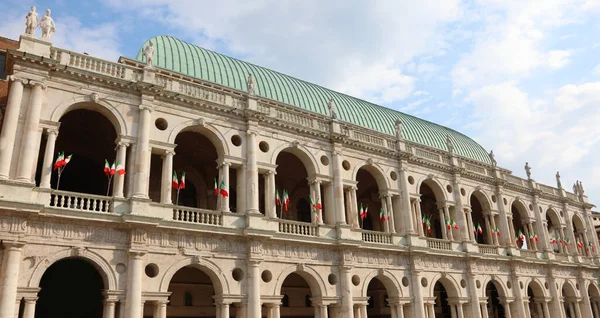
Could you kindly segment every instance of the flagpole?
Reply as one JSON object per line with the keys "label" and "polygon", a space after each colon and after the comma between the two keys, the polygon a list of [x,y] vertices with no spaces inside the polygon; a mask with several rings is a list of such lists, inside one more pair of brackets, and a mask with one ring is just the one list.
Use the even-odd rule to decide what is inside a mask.
{"label": "flagpole", "polygon": [[112,176],[114,175],[109,175],[108,178],[108,184],[106,196],[109,196],[110,187],[112,179]]}
{"label": "flagpole", "polygon": [[59,168],[58,171],[58,178],[57,183],[56,190],[59,190],[60,181],[62,172],[62,168]]}
{"label": "flagpole", "polygon": [[180,205],[178,204],[180,189],[178,186],[177,190],[176,201],[176,205]]}

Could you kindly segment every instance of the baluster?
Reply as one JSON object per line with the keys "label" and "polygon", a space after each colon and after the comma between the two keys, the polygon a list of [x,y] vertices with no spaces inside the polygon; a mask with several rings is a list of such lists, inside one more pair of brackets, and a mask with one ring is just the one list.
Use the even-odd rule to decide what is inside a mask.
{"label": "baluster", "polygon": [[57,201],[58,201],[56,205],[58,207],[62,207],[63,196],[61,195],[57,195],[58,199]]}
{"label": "baluster", "polygon": [[49,205],[51,206],[55,206],[56,195],[55,194],[51,194],[50,201]]}

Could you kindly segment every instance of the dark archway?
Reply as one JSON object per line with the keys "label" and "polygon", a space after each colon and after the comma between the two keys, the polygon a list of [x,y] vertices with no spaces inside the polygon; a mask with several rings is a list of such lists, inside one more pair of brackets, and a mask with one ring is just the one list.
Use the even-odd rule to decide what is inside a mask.
{"label": "dark archway", "polygon": [[542,302],[543,304],[545,301],[545,296],[542,288],[535,280],[529,283],[527,290],[527,294],[529,301],[528,305],[530,314],[532,318],[544,318]]}
{"label": "dark archway", "polygon": [[367,293],[369,305],[367,309],[368,317],[375,318],[391,318],[391,312],[390,307],[388,301],[388,292],[384,284],[379,279],[375,277],[369,283],[367,289]]}
{"label": "dark archway", "polygon": [[[474,232],[475,238],[477,243],[482,244],[493,244],[493,239],[491,239],[491,229],[487,225],[484,218],[483,212],[483,208],[482,204],[476,195],[472,194],[470,199],[472,222],[474,228]],[[481,228],[481,232],[477,231]]]}
{"label": "dark archway", "polygon": [[85,260],[80,258],[68,258],[56,262],[48,268],[42,277],[40,283],[40,287],[39,298],[36,305],[35,318],[101,318],[103,314],[103,297],[102,290],[105,289],[102,277],[92,264]]}
{"label": "dark archway", "polygon": [[[110,120],[100,113],[85,109],[77,109],[67,113],[60,118],[61,123],[55,146],[54,161],[59,152],[64,152],[66,156],[73,155],[71,160],[62,173],[59,190],[100,195],[107,195],[108,181],[103,171],[106,159],[112,163],[116,159],[115,144],[117,136],[116,130]],[[39,184],[43,155],[39,155],[36,183]],[[53,171],[51,179],[51,187],[56,189],[58,177],[57,171]],[[44,138],[40,149],[45,149]]]}
{"label": "dark archway", "polygon": [[492,281],[489,281],[486,286],[485,292],[487,299],[487,306],[486,306],[488,313],[488,318],[505,318],[505,313],[504,308],[500,301],[500,295],[498,290],[496,287],[496,283]]}
{"label": "dark archway", "polygon": [[296,155],[286,151],[283,151],[278,154],[276,161],[277,166],[275,180],[276,187],[283,201],[284,193],[287,193],[290,200],[288,207],[288,211],[282,210],[283,202],[280,206],[276,206],[276,212],[279,218],[304,222],[311,222],[312,218],[309,197],[310,193],[310,189],[307,178],[308,178],[307,170],[304,164]]}
{"label": "dark archway", "polygon": [[[359,223],[363,229],[379,231],[383,232],[385,224],[380,218],[380,210],[382,206],[380,197],[379,188],[375,178],[370,172],[363,168],[360,168],[357,173],[356,180],[358,182],[357,187],[357,200]],[[368,209],[365,217],[361,219],[360,216],[360,211],[361,205],[364,209]],[[386,212],[391,214],[391,211]]]}
{"label": "dark archway", "polygon": [[303,277],[296,273],[292,273],[286,277],[281,288],[280,295],[283,295],[286,299],[287,306],[283,306],[280,310],[280,316],[288,318],[303,318],[314,317],[315,310],[312,306],[311,296],[313,297],[311,289],[308,283]]}
{"label": "dark archway", "polygon": [[[532,249],[531,242],[529,238],[528,233],[527,225],[523,220],[528,218],[527,210],[524,205],[518,201],[514,201],[511,207],[513,222],[512,227],[513,225],[514,232],[517,237],[515,238],[515,242],[519,248]],[[522,233],[522,237],[520,237],[519,233]]]}
{"label": "dark archway", "polygon": [[548,209],[546,212],[547,230],[550,241],[551,246],[554,252],[557,253],[563,251],[563,246],[562,242],[563,240],[562,236],[560,232],[561,225],[560,220],[557,213],[553,209]]}
{"label": "dark archway", "polygon": [[[200,269],[190,266],[186,266],[177,271],[172,278],[169,285],[168,291],[172,293],[170,297],[170,302],[167,308],[167,316],[170,318],[196,317],[216,317],[216,309],[214,302],[215,290],[211,278]],[[153,312],[146,310],[145,315],[151,317]]]}
{"label": "dark archway", "polygon": [[425,182],[423,182],[420,187],[419,192],[421,196],[421,200],[420,205],[421,209],[422,217],[428,219],[431,226],[429,233],[425,225],[424,232],[428,237],[439,238],[439,239],[443,238],[443,233],[441,232],[445,230],[445,225],[441,224],[446,220],[440,220],[440,213],[438,207],[438,201],[433,189],[430,185]]}
{"label": "dark archway", "polygon": [[448,293],[446,289],[442,283],[438,281],[434,286],[434,293],[435,301],[434,310],[436,318],[451,318],[451,309],[448,302]]}

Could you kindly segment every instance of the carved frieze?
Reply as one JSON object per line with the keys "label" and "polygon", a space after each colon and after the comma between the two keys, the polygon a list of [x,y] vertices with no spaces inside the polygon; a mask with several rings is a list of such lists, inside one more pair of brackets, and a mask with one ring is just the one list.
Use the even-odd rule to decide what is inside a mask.
{"label": "carved frieze", "polygon": [[27,224],[25,234],[27,235],[46,238],[54,238],[72,240],[76,240],[92,242],[107,243],[125,244],[129,242],[129,236],[128,231],[108,228],[89,226],[74,224],[69,224],[45,222],[29,221]]}

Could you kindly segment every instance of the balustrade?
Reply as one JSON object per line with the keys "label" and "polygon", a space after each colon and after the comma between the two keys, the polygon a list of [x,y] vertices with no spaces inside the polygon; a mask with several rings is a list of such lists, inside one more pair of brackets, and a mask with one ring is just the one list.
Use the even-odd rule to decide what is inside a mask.
{"label": "balustrade", "polygon": [[191,223],[211,225],[219,226],[223,225],[223,221],[222,216],[219,212],[209,210],[197,209],[185,207],[177,207],[173,209],[173,220]]}
{"label": "balustrade", "polygon": [[392,238],[390,234],[388,233],[373,231],[362,230],[362,239],[364,242],[375,243],[388,244],[392,244]]}
{"label": "balustrade", "polygon": [[307,236],[318,236],[317,225],[307,223],[290,221],[286,220],[279,220],[279,227],[278,231],[281,233],[292,234]]}
{"label": "balustrade", "polygon": [[89,194],[68,192],[66,191],[53,191],[50,196],[50,201],[48,206],[56,208],[76,210],[95,212],[111,212],[111,199],[113,198]]}
{"label": "balustrade", "polygon": [[441,250],[446,250],[450,251],[451,249],[451,242],[444,240],[440,239],[428,238],[427,241],[427,245],[429,248]]}

